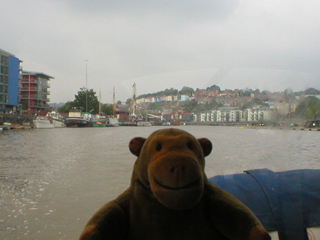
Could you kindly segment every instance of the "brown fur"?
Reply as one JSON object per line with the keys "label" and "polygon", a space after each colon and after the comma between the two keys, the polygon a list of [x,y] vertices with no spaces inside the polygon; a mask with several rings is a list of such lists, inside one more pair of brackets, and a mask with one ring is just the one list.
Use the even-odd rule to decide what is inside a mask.
{"label": "brown fur", "polygon": [[161,239],[171,240],[184,239],[233,239],[266,240],[271,238],[251,211],[243,204],[228,193],[209,183],[204,171],[205,163],[204,157],[210,154],[212,147],[211,142],[205,138],[197,139],[187,132],[177,129],[166,129],[154,132],[146,139],[141,137],[132,139],[129,145],[130,151],[138,157],[134,166],[130,187],[116,199],[108,203],[97,212],[88,223],[81,236],[80,240],[129,239],[141,240],[146,239],[154,240]]}

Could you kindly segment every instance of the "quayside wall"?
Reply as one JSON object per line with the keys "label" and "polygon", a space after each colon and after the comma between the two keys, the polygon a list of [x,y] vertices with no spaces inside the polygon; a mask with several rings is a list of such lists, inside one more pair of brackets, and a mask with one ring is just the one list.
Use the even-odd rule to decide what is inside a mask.
{"label": "quayside wall", "polygon": [[32,123],[32,117],[30,116],[19,115],[9,114],[2,114],[1,112],[0,117],[0,125],[3,125],[4,122],[7,122],[17,124],[24,125],[22,124]]}

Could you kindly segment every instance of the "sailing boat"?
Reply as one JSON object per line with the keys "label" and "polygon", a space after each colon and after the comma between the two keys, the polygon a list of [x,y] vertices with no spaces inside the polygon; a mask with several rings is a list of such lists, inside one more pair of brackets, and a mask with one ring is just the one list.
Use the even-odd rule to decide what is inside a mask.
{"label": "sailing boat", "polygon": [[108,116],[106,120],[106,127],[119,127],[119,122],[116,116],[115,107],[115,87],[113,87],[113,116]]}
{"label": "sailing boat", "polygon": [[99,91],[99,114],[97,116],[97,121],[93,123],[93,127],[106,127],[106,116],[102,115],[101,110],[101,91]]}

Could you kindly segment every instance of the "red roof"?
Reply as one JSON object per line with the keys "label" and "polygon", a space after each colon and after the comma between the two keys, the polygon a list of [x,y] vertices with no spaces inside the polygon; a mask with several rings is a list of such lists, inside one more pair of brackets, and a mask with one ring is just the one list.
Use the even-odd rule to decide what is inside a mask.
{"label": "red roof", "polygon": [[185,115],[190,115],[191,113],[181,110],[177,110],[177,112]]}

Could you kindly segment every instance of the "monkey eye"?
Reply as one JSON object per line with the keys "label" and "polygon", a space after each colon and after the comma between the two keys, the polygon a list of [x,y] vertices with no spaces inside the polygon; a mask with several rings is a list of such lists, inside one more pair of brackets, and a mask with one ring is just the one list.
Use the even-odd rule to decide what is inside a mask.
{"label": "monkey eye", "polygon": [[156,150],[159,151],[163,148],[162,147],[161,143],[158,143],[156,147]]}
{"label": "monkey eye", "polygon": [[193,150],[194,149],[194,145],[192,141],[190,141],[187,143],[187,147],[191,150]]}

